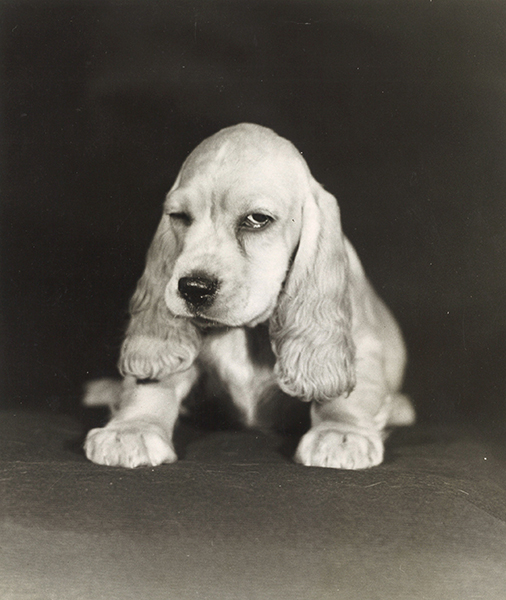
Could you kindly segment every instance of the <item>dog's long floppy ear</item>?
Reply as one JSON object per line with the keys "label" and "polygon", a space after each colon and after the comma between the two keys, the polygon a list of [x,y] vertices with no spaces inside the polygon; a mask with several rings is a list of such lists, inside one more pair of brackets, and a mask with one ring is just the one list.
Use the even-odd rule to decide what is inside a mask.
{"label": "dog's long floppy ear", "polygon": [[131,317],[122,347],[118,367],[123,376],[132,375],[139,379],[161,379],[175,372],[185,370],[191,366],[200,348],[200,336],[197,330],[187,319],[175,317],[169,310],[164,300],[165,288],[171,276],[178,249],[176,240],[170,228],[168,217],[164,215],[159,225],[147,254],[147,258],[145,270],[138,283],[130,304]]}
{"label": "dog's long floppy ear", "polygon": [[351,330],[352,324],[351,303],[349,289],[349,266],[341,226],[339,210],[336,199],[312,178],[311,192],[305,200],[302,210],[302,230],[299,245],[284,287],[280,295],[277,308],[270,322],[271,341],[277,360],[275,372],[282,391],[306,401],[326,401],[350,392],[355,384],[355,349]]}

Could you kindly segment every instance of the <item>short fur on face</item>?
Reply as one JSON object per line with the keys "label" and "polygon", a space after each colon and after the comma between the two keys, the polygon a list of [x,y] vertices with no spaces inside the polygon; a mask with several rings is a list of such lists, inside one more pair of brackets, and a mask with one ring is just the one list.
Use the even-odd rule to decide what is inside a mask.
{"label": "short fur on face", "polygon": [[[104,430],[95,430],[89,439],[102,438],[100,443],[87,442],[88,456],[97,462],[110,461],[132,466],[127,450],[110,449],[106,433],[130,426],[150,403],[145,399],[158,384],[155,419],[170,447],[173,424],[164,417],[163,403],[180,406],[184,387],[186,395],[203,370],[218,371],[235,403],[248,413],[247,424],[254,425],[255,408],[267,391],[277,386],[283,393],[313,404],[313,426],[304,439],[297,457],[302,463],[355,468],[376,464],[382,460],[382,431],[389,421],[411,422],[413,413],[407,400],[398,393],[405,361],[403,342],[394,320],[368,284],[357,256],[342,232],[337,200],[314,180],[302,156],[291,143],[259,125],[243,124],[222,130],[199,145],[186,160],[164,203],[163,215],[148,253],[146,267],[130,304],[131,318],[121,352],[119,367],[127,381],[156,380],[150,387],[129,384],[117,393],[128,396],[125,406]],[[267,323],[275,365],[261,375],[241,346]],[[254,394],[245,390],[260,378],[264,382]],[[148,452],[139,464],[153,464]],[[235,347],[232,354],[225,352],[226,342]],[[153,416],[147,408],[142,419],[149,421]],[[87,402],[94,403],[91,390]]]}

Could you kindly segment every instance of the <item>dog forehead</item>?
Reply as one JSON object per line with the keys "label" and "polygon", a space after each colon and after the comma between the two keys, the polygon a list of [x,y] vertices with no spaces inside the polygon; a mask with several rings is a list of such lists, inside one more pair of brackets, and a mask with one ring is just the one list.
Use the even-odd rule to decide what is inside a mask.
{"label": "dog forehead", "polygon": [[189,155],[182,167],[180,175],[183,180],[202,173],[217,174],[231,170],[245,174],[251,173],[257,163],[270,163],[272,172],[277,169],[279,175],[290,169],[304,169],[305,162],[293,144],[267,128],[250,124],[242,124],[221,130],[212,136],[202,141]]}
{"label": "dog forehead", "polygon": [[224,208],[241,198],[245,201],[259,197],[268,198],[274,196],[282,200],[284,196],[287,201],[307,186],[309,170],[303,158],[292,144],[268,129],[258,126],[244,124],[223,130],[202,142],[190,155],[182,166],[176,187],[182,190],[200,190],[199,197],[203,193],[209,202],[212,197],[214,203],[218,202]]}

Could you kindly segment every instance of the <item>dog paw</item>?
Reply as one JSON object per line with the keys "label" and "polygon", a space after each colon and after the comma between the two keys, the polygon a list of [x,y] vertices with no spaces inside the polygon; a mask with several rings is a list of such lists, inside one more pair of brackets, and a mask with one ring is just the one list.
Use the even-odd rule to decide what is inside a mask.
{"label": "dog paw", "polygon": [[307,466],[312,466],[352,470],[363,469],[378,465],[382,462],[384,449],[382,440],[378,434],[368,434],[352,432],[347,432],[329,425],[313,427],[304,435],[299,443],[295,456],[295,461]]}
{"label": "dog paw", "polygon": [[155,424],[139,421],[110,424],[103,428],[92,429],[87,436],[84,447],[87,458],[93,462],[103,465],[133,468],[140,466],[155,466],[165,463],[171,463],[176,461],[177,457],[172,445],[163,429]]}

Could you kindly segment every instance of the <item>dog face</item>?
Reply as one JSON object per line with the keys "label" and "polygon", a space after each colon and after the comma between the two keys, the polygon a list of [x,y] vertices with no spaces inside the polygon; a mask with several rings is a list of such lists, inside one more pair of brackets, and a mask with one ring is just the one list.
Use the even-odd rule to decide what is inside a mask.
{"label": "dog face", "polygon": [[229,136],[215,139],[198,147],[186,162],[174,187],[168,194],[164,208],[164,218],[167,223],[167,235],[173,236],[176,249],[172,273],[164,292],[165,303],[174,316],[190,318],[200,325],[253,326],[268,319],[273,312],[293,254],[300,238],[302,222],[302,204],[308,188],[308,179],[305,165],[296,150],[282,138],[265,135],[260,146],[240,144],[244,138]]}

